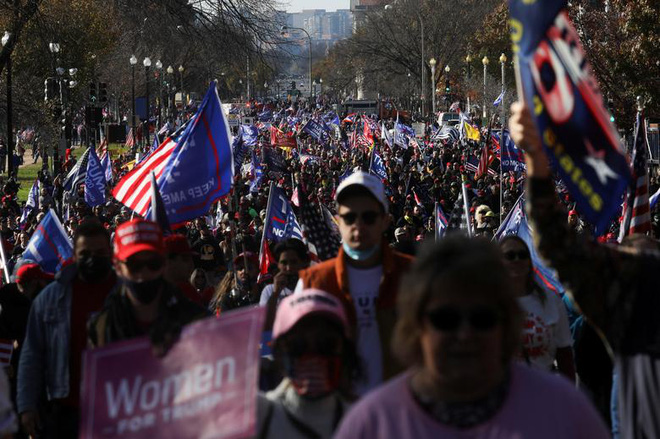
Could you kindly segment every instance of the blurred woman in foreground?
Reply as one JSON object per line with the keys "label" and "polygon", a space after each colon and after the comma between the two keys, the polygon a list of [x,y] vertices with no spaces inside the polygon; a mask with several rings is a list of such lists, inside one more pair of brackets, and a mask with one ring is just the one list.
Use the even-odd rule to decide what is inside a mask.
{"label": "blurred woman in foreground", "polygon": [[573,388],[566,380],[513,361],[520,344],[521,316],[500,251],[495,244],[483,240],[449,237],[438,244],[425,247],[401,288],[398,307],[399,317],[393,342],[393,350],[409,370],[365,396],[344,418],[336,438],[450,438],[463,437],[496,439],[503,438],[607,438],[609,432],[585,397]]}

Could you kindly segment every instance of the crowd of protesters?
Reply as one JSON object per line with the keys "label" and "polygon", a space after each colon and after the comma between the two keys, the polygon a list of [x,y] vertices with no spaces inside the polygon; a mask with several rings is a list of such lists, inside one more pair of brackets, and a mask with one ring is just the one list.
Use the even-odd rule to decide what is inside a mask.
{"label": "crowd of protesters", "polygon": [[[0,432],[18,437],[76,438],[80,419],[81,358],[83,350],[142,335],[150,337],[155,355],[165,356],[186,323],[246,306],[264,306],[267,310],[265,331],[272,331],[272,357],[262,359],[256,438],[319,438],[530,437],[607,438],[609,429],[625,438],[660,437],[659,302],[655,278],[660,214],[653,216],[653,236],[629,237],[619,249],[614,246],[617,224],[596,241],[591,228],[578,217],[573,201],[561,185],[555,186],[528,112],[519,105],[512,108],[511,136],[526,152],[527,172],[500,174],[496,160],[478,180],[468,166],[491,140],[488,126],[483,127],[481,140],[433,136],[439,127],[431,122],[415,143],[390,145],[376,135],[374,147],[349,141],[359,122],[346,119],[322,142],[297,131],[297,150],[273,148],[267,122],[257,124],[261,131],[252,150],[260,158],[262,176],[258,186],[251,154],[239,156],[233,191],[206,215],[184,224],[165,237],[157,224],[140,218],[111,198],[109,185],[107,203],[91,208],[85,202],[83,186],[66,192],[63,178],[76,162],[69,156],[62,173],[52,177],[46,167],[39,173],[39,207],[25,214],[17,198],[19,187],[15,174],[3,179],[0,233],[11,281],[0,289],[0,338],[13,341],[13,354],[6,368],[8,382],[0,381]],[[562,298],[534,281],[530,249],[524,240],[508,236],[497,245],[491,242],[501,222],[524,191],[538,250],[558,272],[567,292]],[[22,256],[39,222],[50,208],[57,212],[74,245],[73,260],[53,276]],[[269,244],[275,261],[266,273],[259,258],[271,184],[281,188],[296,208],[306,242],[291,238]],[[332,108],[319,101],[255,103],[239,113],[256,118],[266,110],[281,116],[283,133],[294,132],[306,118],[325,116]],[[435,203],[449,215],[466,186],[469,221],[476,237],[449,236],[436,243]],[[323,208],[334,214],[334,225],[326,227],[342,240],[335,248],[306,232],[317,222],[324,222]],[[114,184],[135,165],[128,152],[113,157]],[[370,173],[373,147],[381,155],[388,179]],[[614,365],[619,385],[618,409],[610,411]],[[318,216],[306,217],[302,211],[311,205]],[[382,126],[392,130],[395,121],[388,118]],[[660,182],[651,178],[652,193]]]}

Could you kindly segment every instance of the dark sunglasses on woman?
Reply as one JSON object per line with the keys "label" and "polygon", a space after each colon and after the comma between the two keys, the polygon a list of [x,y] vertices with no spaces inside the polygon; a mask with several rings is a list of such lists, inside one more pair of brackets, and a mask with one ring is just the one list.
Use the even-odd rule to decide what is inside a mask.
{"label": "dark sunglasses on woman", "polygon": [[466,320],[474,330],[485,331],[491,330],[497,326],[500,320],[500,316],[496,309],[488,306],[476,306],[471,308],[463,309],[451,306],[445,306],[429,311],[426,315],[430,323],[437,331],[448,332],[456,331]]}

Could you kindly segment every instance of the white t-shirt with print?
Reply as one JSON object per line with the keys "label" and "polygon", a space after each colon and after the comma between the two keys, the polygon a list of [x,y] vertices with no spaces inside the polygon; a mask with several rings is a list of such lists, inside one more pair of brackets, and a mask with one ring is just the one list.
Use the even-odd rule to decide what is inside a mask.
{"label": "white t-shirt with print", "polygon": [[518,298],[518,302],[523,312],[523,347],[531,364],[537,368],[550,371],[555,360],[557,348],[569,347],[572,343],[571,335],[566,310],[561,300],[557,295],[545,293],[545,299],[544,303],[536,292]]}
{"label": "white t-shirt with print", "polygon": [[[274,284],[268,284],[262,291],[260,297],[259,305],[262,306],[268,305],[267,304],[274,291]],[[278,305],[285,298],[292,294],[293,292],[292,290],[286,287],[283,287],[282,291],[281,291],[277,301]]]}
{"label": "white t-shirt with print", "polygon": [[358,395],[362,395],[381,384],[383,379],[382,353],[378,323],[376,319],[376,299],[378,298],[383,269],[382,265],[367,269],[360,269],[347,265],[347,269],[350,293],[355,306],[357,326],[357,349],[362,365],[362,379],[356,383],[355,390]]}

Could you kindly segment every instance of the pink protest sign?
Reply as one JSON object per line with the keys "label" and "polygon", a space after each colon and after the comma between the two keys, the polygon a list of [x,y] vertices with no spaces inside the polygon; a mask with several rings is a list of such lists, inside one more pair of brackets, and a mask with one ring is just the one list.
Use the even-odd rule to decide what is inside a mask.
{"label": "pink protest sign", "polygon": [[117,343],[85,352],[81,410],[80,439],[141,438],[178,439],[186,438],[233,439],[254,435],[255,427],[257,386],[259,363],[259,345],[264,315],[261,307],[225,314],[219,319],[211,317],[187,326],[182,332],[180,339],[162,359],[153,356],[150,343],[145,337]]}

